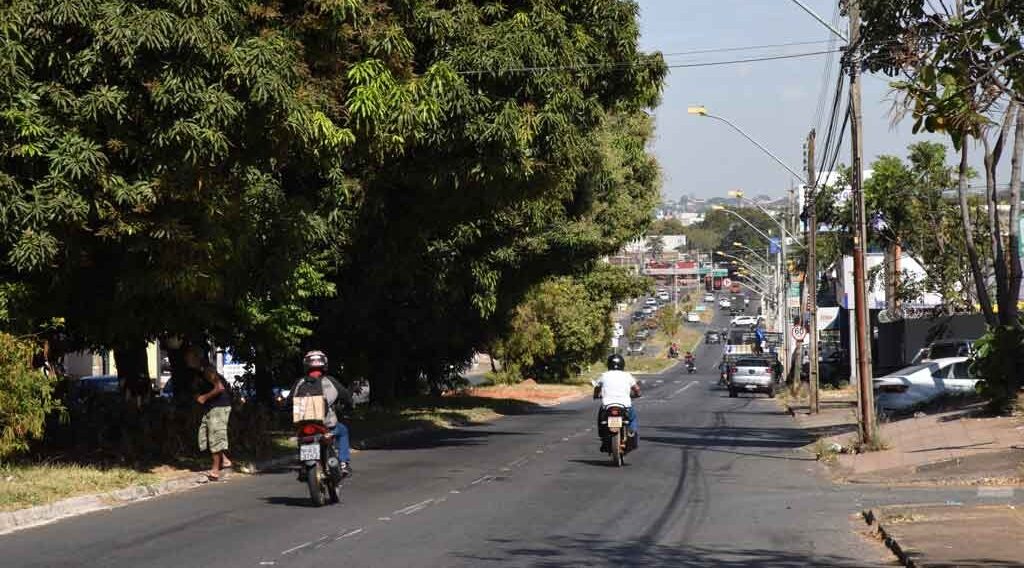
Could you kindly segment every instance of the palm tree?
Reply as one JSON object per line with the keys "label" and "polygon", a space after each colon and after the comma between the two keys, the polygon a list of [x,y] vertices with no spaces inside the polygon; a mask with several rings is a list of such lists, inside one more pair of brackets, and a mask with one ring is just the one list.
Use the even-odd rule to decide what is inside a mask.
{"label": "palm tree", "polygon": [[664,240],[662,236],[651,236],[647,238],[646,245],[647,252],[648,252],[652,259],[656,260],[660,258],[665,246]]}

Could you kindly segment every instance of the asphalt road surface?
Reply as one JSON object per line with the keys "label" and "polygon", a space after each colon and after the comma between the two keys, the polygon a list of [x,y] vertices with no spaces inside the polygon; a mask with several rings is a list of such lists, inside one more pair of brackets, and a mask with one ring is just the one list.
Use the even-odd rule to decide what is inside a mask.
{"label": "asphalt road surface", "polygon": [[717,566],[870,566],[886,556],[880,546],[861,537],[856,513],[873,503],[922,502],[951,498],[970,503],[972,491],[895,490],[830,485],[812,456],[798,449],[809,441],[774,402],[759,395],[731,399],[715,386],[719,346],[702,346],[697,352],[699,372],[689,376],[680,368],[644,380],[645,396],[637,401],[641,427],[641,448],[627,456],[625,468],[615,468],[599,450],[594,427],[596,402],[587,400],[449,432],[392,449],[363,451],[354,456],[355,476],[344,488],[341,505],[312,509],[304,486],[288,471],[245,477],[0,537],[2,566],[148,567],[311,567],[590,566],[613,565],[692,567]]}

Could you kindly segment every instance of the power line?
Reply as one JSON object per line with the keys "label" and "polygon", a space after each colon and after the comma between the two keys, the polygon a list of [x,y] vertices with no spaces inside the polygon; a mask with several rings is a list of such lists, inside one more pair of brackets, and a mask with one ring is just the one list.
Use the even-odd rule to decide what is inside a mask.
{"label": "power line", "polygon": [[[463,75],[482,74],[509,73],[522,72],[529,73],[551,71],[569,71],[600,68],[628,68],[660,64],[660,61],[632,61],[630,62],[608,63],[596,63],[571,65],[510,67],[498,69],[484,69],[456,72]],[[705,67],[749,63],[811,57],[840,52],[841,50],[833,49],[828,50],[787,54],[705,62],[682,63],[665,65],[669,69]]]}
{"label": "power line", "polygon": [[782,43],[747,46],[699,49],[679,52],[662,52],[663,57],[690,55],[696,54],[719,53],[743,51],[751,51],[763,49],[826,44],[827,43],[835,43],[830,40],[817,40],[813,41],[798,41]]}

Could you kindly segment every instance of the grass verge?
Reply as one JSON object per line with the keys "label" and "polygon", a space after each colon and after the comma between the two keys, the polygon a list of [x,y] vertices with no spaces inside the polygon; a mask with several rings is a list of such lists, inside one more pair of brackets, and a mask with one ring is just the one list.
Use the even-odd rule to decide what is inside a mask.
{"label": "grass verge", "polygon": [[143,472],[123,467],[112,467],[102,468],[94,466],[74,464],[41,464],[11,464],[0,467],[0,511],[9,511],[46,504],[78,495],[108,492],[134,485],[154,483],[162,478],[158,473]]}

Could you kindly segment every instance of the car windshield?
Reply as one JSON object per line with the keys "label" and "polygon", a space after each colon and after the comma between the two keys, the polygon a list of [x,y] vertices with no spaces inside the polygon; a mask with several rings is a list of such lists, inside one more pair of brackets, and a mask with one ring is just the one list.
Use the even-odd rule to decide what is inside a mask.
{"label": "car windshield", "polygon": [[936,359],[948,357],[964,356],[968,355],[969,347],[964,343],[957,342],[959,343],[946,343],[933,345],[929,351],[928,357],[931,359]]}
{"label": "car windshield", "polygon": [[769,362],[765,359],[749,358],[744,358],[736,360],[735,366],[740,367],[766,367],[770,366]]}

